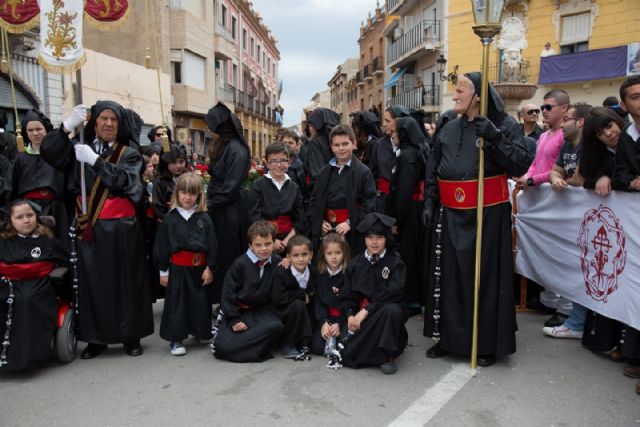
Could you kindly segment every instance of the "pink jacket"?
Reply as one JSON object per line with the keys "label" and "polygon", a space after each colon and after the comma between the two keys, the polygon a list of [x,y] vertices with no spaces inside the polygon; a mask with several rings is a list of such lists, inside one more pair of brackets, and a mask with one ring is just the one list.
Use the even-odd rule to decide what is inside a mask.
{"label": "pink jacket", "polygon": [[561,148],[564,142],[563,131],[561,129],[554,131],[545,131],[539,138],[535,157],[525,177],[531,178],[536,186],[548,181],[551,170],[556,162]]}

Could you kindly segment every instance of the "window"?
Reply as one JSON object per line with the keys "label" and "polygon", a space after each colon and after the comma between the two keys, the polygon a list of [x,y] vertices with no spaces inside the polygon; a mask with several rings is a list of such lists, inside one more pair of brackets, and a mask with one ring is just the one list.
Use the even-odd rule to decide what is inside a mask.
{"label": "window", "polygon": [[236,40],[237,28],[237,19],[234,17],[232,17],[232,36],[233,40]]}
{"label": "window", "polygon": [[263,51],[262,62],[262,66],[265,67],[267,63],[266,59],[266,55]]}
{"label": "window", "polygon": [[172,83],[177,84],[178,84],[182,83],[181,70],[181,62],[171,62],[172,67],[171,68],[172,76],[171,74],[172,79]]}
{"label": "window", "polygon": [[232,85],[237,88],[238,69],[238,66],[235,64],[233,64],[232,81]]}
{"label": "window", "polygon": [[255,55],[255,41],[253,37],[251,37],[250,46],[250,55],[253,59]]}
{"label": "window", "polygon": [[261,56],[261,47],[262,46],[258,45],[257,50],[257,58],[256,58],[258,62],[258,64],[260,64]]}
{"label": "window", "polygon": [[206,59],[203,57],[189,51],[185,50],[183,54],[183,58],[181,70],[181,78],[183,83],[198,89],[205,89],[205,75]]}
{"label": "window", "polygon": [[242,34],[242,47],[245,52],[247,49],[247,31],[243,29]]}
{"label": "window", "polygon": [[221,7],[221,25],[226,28],[227,26],[227,9],[223,4]]}
{"label": "window", "polygon": [[271,59],[269,58],[267,58],[267,73],[269,73],[271,69]]}
{"label": "window", "polygon": [[588,42],[591,32],[591,13],[589,12],[562,16],[561,39],[560,43],[561,47],[561,53],[574,53],[588,50]]}

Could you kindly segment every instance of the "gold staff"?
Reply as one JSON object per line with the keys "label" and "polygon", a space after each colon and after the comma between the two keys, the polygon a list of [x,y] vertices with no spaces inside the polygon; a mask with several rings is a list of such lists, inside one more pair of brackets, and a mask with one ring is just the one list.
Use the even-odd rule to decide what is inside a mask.
{"label": "gold staff", "polygon": [[[19,116],[18,117],[17,104],[13,76],[11,54],[9,50],[8,32],[3,28],[0,29],[2,45],[2,52],[3,66],[6,65],[9,76],[13,101],[15,119],[16,141],[16,145],[19,152],[24,152],[24,141],[21,132],[21,126]],[[8,54],[5,59],[5,48]],[[4,62],[6,60],[6,64]]]}
{"label": "gold staff", "polygon": [[[505,0],[471,0],[475,24],[473,28],[474,33],[478,35],[483,46],[482,75],[480,93],[481,97],[480,104],[480,115],[486,116],[488,107],[488,81],[489,47],[495,36],[501,31],[501,19],[505,4]],[[484,138],[479,138],[478,142],[479,152],[477,224],[475,255],[474,294],[473,323],[471,358],[471,369],[477,369],[479,292],[480,286],[481,256],[482,246],[484,187]]]}

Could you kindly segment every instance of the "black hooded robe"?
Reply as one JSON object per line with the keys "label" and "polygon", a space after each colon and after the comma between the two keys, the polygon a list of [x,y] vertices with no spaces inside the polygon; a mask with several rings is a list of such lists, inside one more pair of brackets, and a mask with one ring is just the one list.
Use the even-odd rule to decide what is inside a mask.
{"label": "black hooded robe", "polygon": [[[56,293],[48,275],[19,280],[12,280],[14,293],[12,321],[10,332],[10,344],[7,349],[7,365],[0,368],[0,372],[4,370],[18,370],[32,367],[47,361],[51,351],[51,341],[56,328]],[[32,237],[15,236],[7,239],[0,239],[0,276],[9,276],[17,264],[34,266],[35,262],[51,262],[50,268],[68,261],[68,254],[63,248],[59,241],[44,236]],[[8,306],[9,286],[0,282],[0,338],[5,336]],[[0,352],[3,345],[0,341]]]}
{"label": "black hooded robe", "polygon": [[[467,356],[471,353],[474,283],[475,240],[476,234],[476,209],[454,209],[442,206],[442,213],[440,298],[434,295],[434,279],[429,284],[427,312],[425,316],[425,336],[431,337],[439,331],[441,348],[454,354]],[[516,349],[515,337],[516,325],[513,283],[511,224],[511,206],[508,201],[491,206],[484,206],[484,214],[478,325],[478,355],[490,355],[501,356],[514,353]],[[464,116],[450,121],[439,131],[430,160],[434,165],[427,168],[432,172],[426,183],[426,196],[436,200],[439,196],[438,179],[458,181],[478,179],[478,147],[474,124]],[[524,146],[522,133],[513,119],[501,113],[501,107],[494,117],[490,111],[496,112],[495,103],[490,96],[489,117],[502,132],[498,142],[485,142],[485,178],[505,174],[509,176],[520,176],[525,173],[531,161],[530,156]],[[433,313],[439,303],[440,315],[437,329]],[[432,235],[432,250],[437,241]],[[434,216],[434,225],[438,219],[437,209]]]}
{"label": "black hooded robe", "polygon": [[331,149],[329,136],[332,128],[340,123],[340,118],[338,114],[331,110],[324,108],[318,108],[309,115],[308,121],[317,131],[316,136],[310,140],[307,146],[305,167],[308,176],[310,176],[313,184],[323,166],[333,157]]}
{"label": "black hooded robe", "polygon": [[[147,260],[142,226],[135,214],[130,216],[112,218],[98,218],[93,228],[93,242],[78,239],[79,303],[78,331],[80,340],[96,344],[109,344],[134,342],[153,333],[154,326],[147,272],[145,267]],[[130,203],[133,210],[140,203],[143,193],[140,177],[142,158],[136,149],[126,146],[118,163],[110,163],[106,161],[114,149],[109,147],[96,161],[94,166],[85,165],[85,178],[88,197],[98,176],[109,190],[109,198],[121,198]],[[72,195],[80,197],[80,162],[76,162],[74,145],[63,130],[59,129],[48,134],[42,142],[41,157],[55,168],[63,171],[72,184]],[[116,103],[109,101],[99,101],[92,109],[92,118],[85,128],[90,136],[94,129],[96,117],[105,109],[113,110],[118,118],[117,143],[128,144],[129,134],[124,110]]]}

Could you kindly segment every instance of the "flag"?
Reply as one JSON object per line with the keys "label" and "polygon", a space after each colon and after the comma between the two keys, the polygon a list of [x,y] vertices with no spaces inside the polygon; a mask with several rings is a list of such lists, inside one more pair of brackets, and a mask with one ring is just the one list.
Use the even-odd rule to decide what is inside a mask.
{"label": "flag", "polygon": [[87,0],[85,7],[85,14],[87,22],[94,27],[101,30],[116,30],[121,27],[128,17],[129,9],[128,0]]}
{"label": "flag", "polygon": [[72,72],[80,68],[86,60],[82,42],[84,0],[40,0],[41,15],[40,22],[40,36],[41,40],[39,52],[38,61],[47,71],[61,73]]}
{"label": "flag", "polygon": [[593,191],[572,187],[565,188],[562,192],[554,192],[548,183],[520,193],[517,198],[518,212],[515,216],[516,239],[515,254],[516,272],[535,281],[545,287],[604,316],[620,321],[636,329],[640,329],[640,223],[637,219],[637,214],[640,210],[640,198],[638,194],[615,191],[607,197],[597,196]]}
{"label": "flag", "polygon": [[22,33],[27,31],[37,25],[40,11],[37,0],[0,0],[0,26],[9,32],[14,33]]}

